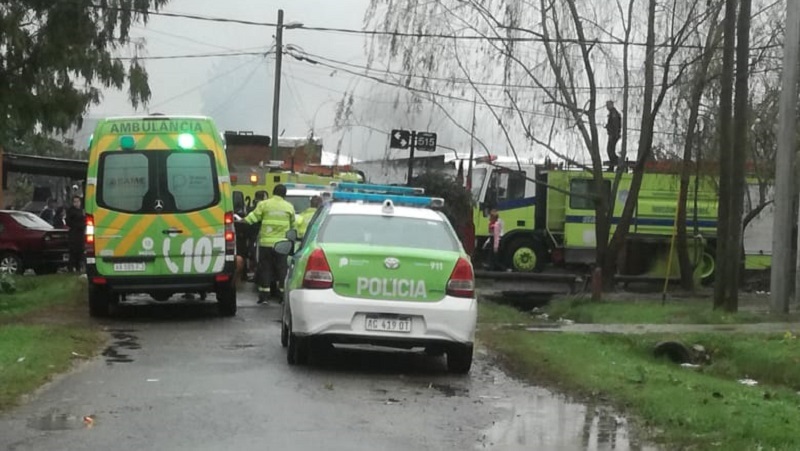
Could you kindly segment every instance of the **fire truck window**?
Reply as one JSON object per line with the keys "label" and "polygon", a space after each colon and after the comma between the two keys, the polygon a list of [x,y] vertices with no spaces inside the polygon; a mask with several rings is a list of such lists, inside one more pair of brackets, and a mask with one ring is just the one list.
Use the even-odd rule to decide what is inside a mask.
{"label": "fire truck window", "polygon": [[[575,209],[594,210],[595,206],[593,198],[595,194],[594,185],[594,181],[590,179],[574,179],[570,181],[570,208]],[[610,196],[611,184],[609,180],[604,180],[604,191]]]}
{"label": "fire truck window", "polygon": [[525,197],[525,192],[526,180],[525,173],[521,172],[507,172],[497,171],[493,172],[488,185],[486,197],[488,205],[493,207],[499,202],[511,200],[521,199]]}

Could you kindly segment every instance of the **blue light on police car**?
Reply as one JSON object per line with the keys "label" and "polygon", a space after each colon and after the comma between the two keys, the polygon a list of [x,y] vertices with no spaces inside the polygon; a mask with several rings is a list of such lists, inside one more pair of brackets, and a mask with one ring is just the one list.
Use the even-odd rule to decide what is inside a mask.
{"label": "blue light on police car", "polygon": [[416,206],[425,207],[433,207],[440,208],[444,206],[444,200],[440,198],[409,196],[386,194],[365,193],[357,192],[334,191],[332,197],[334,201],[367,202],[382,203],[390,199],[394,205]]}
{"label": "blue light on police car", "polygon": [[180,148],[185,150],[194,148],[195,142],[195,138],[192,134],[185,133],[178,136],[178,145]]}
{"label": "blue light on police car", "polygon": [[383,194],[410,195],[420,195],[424,194],[424,188],[410,187],[389,185],[367,184],[347,182],[331,182],[331,185],[338,191],[357,192]]}

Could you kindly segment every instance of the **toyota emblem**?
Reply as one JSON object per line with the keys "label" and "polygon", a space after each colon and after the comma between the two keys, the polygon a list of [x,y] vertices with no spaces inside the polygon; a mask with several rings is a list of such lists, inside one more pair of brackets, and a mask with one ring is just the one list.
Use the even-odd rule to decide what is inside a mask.
{"label": "toyota emblem", "polygon": [[384,263],[386,268],[389,269],[397,269],[399,266],[399,261],[397,258],[389,257],[385,259]]}

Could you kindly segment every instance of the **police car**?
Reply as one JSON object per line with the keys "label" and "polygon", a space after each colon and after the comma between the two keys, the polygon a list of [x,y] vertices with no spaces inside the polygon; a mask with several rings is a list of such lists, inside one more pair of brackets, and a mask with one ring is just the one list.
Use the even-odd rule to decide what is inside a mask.
{"label": "police car", "polygon": [[284,199],[294,206],[296,214],[298,215],[310,207],[311,198],[315,196],[321,196],[323,192],[330,189],[330,186],[311,184],[287,183],[283,185],[287,188],[287,194]]}
{"label": "police car", "polygon": [[311,348],[316,352],[326,349],[327,344],[365,344],[409,349],[421,347],[434,354],[445,353],[449,372],[467,373],[471,367],[477,314],[473,268],[452,227],[444,215],[432,207],[443,207],[443,199],[419,196],[419,188],[340,183],[329,193],[330,201],[323,206],[299,243],[293,230],[288,233],[289,240],[275,244],[276,251],[290,255],[283,306],[281,343],[287,348],[288,364],[306,364]]}

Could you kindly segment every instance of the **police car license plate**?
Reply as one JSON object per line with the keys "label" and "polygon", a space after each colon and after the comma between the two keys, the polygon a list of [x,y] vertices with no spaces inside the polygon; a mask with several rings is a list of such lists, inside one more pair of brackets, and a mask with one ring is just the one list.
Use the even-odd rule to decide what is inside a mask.
{"label": "police car license plate", "polygon": [[395,332],[410,333],[412,323],[411,319],[406,317],[402,318],[392,317],[368,316],[366,318],[365,329],[369,331],[390,332]]}
{"label": "police car license plate", "polygon": [[134,262],[130,263],[114,263],[114,271],[119,272],[136,272],[145,271],[145,263],[141,262]]}

